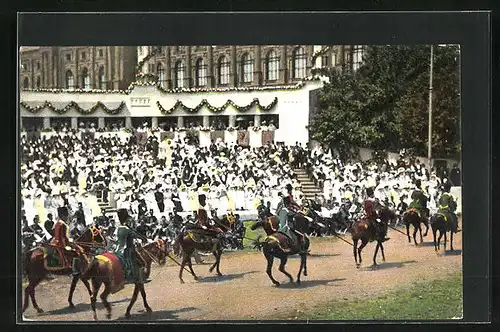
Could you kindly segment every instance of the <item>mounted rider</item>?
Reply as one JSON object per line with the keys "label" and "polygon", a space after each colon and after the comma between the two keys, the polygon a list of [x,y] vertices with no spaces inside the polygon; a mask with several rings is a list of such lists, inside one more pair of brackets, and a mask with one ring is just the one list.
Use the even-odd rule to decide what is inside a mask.
{"label": "mounted rider", "polygon": [[409,208],[412,208],[416,210],[421,218],[428,218],[429,216],[429,210],[427,207],[428,198],[424,193],[422,189],[421,179],[416,179],[415,182],[416,189],[413,192],[411,196],[412,201],[409,206]]}
{"label": "mounted rider", "polygon": [[[67,206],[57,208],[58,219],[54,226],[54,236],[50,244],[56,248],[56,250],[59,254],[61,261],[61,265],[65,267],[69,267],[70,263],[68,260],[66,252],[63,250],[77,252],[75,253],[79,254],[83,252],[82,248],[72,243],[72,239],[69,238],[69,227],[66,222],[68,221],[69,217],[69,212]],[[78,258],[74,257],[71,264],[73,275],[79,275],[78,262]]]}
{"label": "mounted rider", "polygon": [[197,218],[196,223],[198,227],[204,230],[210,234],[211,233],[214,235],[218,235],[222,233],[221,229],[210,224],[210,219],[208,215],[207,208],[210,208],[209,207],[206,201],[206,195],[201,193],[198,197],[198,199],[199,205],[197,213]]}
{"label": "mounted rider", "polygon": [[292,210],[293,212],[298,213],[301,209],[300,205],[295,202],[293,198],[292,191],[293,189],[291,184],[287,184],[285,188],[286,188],[287,194],[286,198],[287,197],[289,198],[290,202],[288,206],[288,208]]}
{"label": "mounted rider", "polygon": [[263,199],[261,199],[260,202],[259,206],[257,208],[258,216],[260,220],[263,220],[273,215],[270,213],[270,209],[266,206]]}
{"label": "mounted rider", "polygon": [[439,207],[438,212],[444,215],[447,221],[451,223],[451,230],[455,233],[462,231],[458,227],[458,219],[455,213],[454,213],[457,207],[457,205],[453,197],[450,193],[451,185],[449,180],[442,185],[443,192],[439,200]]}
{"label": "mounted rider", "polygon": [[117,213],[120,224],[116,230],[115,238],[117,239],[117,246],[114,252],[117,257],[122,260],[127,283],[134,283],[140,276],[140,267],[137,261],[137,257],[134,245],[134,238],[136,233],[129,228],[130,218],[126,209],[119,209]]}
{"label": "mounted rider", "polygon": [[[374,189],[371,187],[366,188],[366,193],[367,197],[364,201],[364,217],[360,220],[366,220],[370,222],[374,227],[377,234],[385,233],[385,227],[381,221],[378,216],[377,209],[378,203],[374,197]],[[384,238],[384,242],[388,240],[388,238]]]}
{"label": "mounted rider", "polygon": [[295,230],[294,224],[295,222],[295,218],[298,214],[293,210],[292,206],[293,206],[289,196],[285,196],[283,199],[283,205],[279,212],[278,216],[279,220],[279,225],[278,232],[279,232],[285,235],[290,239],[292,243],[292,248],[302,243],[304,235],[300,237]]}

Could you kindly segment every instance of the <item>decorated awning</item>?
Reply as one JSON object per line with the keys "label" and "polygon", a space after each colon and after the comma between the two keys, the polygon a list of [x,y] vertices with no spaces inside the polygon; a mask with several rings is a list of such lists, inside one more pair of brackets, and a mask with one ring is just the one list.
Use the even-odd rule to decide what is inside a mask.
{"label": "decorated awning", "polygon": [[98,108],[102,108],[106,113],[111,115],[115,115],[119,114],[126,105],[125,101],[117,102],[108,102],[104,103],[100,101],[94,102],[73,102],[75,101],[65,102],[33,101],[27,102],[21,101],[20,105],[28,111],[34,114],[38,113],[44,109],[49,109],[54,112],[58,114],[64,114],[73,108],[77,110],[80,114],[88,115],[94,113]]}

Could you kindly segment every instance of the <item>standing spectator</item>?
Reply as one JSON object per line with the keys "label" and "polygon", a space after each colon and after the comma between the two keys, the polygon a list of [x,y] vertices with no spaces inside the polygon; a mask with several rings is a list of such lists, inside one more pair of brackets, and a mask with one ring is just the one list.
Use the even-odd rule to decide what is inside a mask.
{"label": "standing spectator", "polygon": [[454,162],[453,167],[450,173],[450,180],[453,186],[461,186],[461,172],[459,168],[457,163],[455,163]]}

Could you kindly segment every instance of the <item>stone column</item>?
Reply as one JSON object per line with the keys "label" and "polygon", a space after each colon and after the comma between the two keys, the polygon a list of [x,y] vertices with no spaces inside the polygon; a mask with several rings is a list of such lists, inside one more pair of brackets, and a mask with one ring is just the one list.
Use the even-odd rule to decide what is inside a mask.
{"label": "stone column", "polygon": [[78,129],[78,118],[76,117],[71,117],[71,128],[74,129]]}
{"label": "stone column", "polygon": [[203,115],[203,127],[210,127],[210,125],[209,116],[205,115],[204,117]]}
{"label": "stone column", "polygon": [[337,60],[340,68],[342,72],[343,71],[345,64],[345,58],[344,45],[340,45],[338,51],[338,53]]}
{"label": "stone column", "polygon": [[114,71],[113,88],[115,89],[119,89],[119,48],[120,47],[116,46],[114,48]]}
{"label": "stone column", "polygon": [[50,128],[50,118],[48,117],[44,117],[43,120],[43,128],[46,129]]}
{"label": "stone column", "polygon": [[75,49],[74,53],[75,57],[75,64],[74,83],[74,89],[80,87],[80,83],[79,66],[78,49]]}
{"label": "stone column", "polygon": [[214,87],[214,76],[213,69],[214,65],[213,60],[213,49],[211,45],[209,45],[205,47],[207,47],[207,51],[208,55],[207,56],[207,87],[210,88]]}
{"label": "stone column", "polygon": [[236,46],[232,45],[234,46],[231,46],[231,50],[230,69],[230,82],[229,82],[231,87],[236,87],[238,84],[238,76],[237,63],[236,50]]}
{"label": "stone column", "polygon": [[257,45],[255,48],[254,64],[254,68],[253,85],[258,86],[262,85],[262,69],[261,50],[261,46]]}
{"label": "stone column", "polygon": [[167,46],[165,52],[166,59],[165,68],[165,89],[170,89],[172,88],[171,71],[171,47],[169,46]]}
{"label": "stone column", "polygon": [[105,121],[104,117],[99,117],[98,120],[98,128],[104,128],[105,126]]}
{"label": "stone column", "polygon": [[191,46],[187,46],[186,48],[185,67],[185,84],[184,82],[185,88],[189,88],[193,86],[191,82],[192,80],[192,70],[191,61]]}
{"label": "stone column", "polygon": [[126,117],[125,120],[125,127],[127,128],[131,128],[132,126],[132,122],[131,117]]}
{"label": "stone column", "polygon": [[231,127],[235,127],[236,125],[236,115],[229,115],[229,126]]}
{"label": "stone column", "polygon": [[286,84],[288,79],[287,74],[287,55],[286,57],[287,46],[285,45],[281,45],[280,48],[280,52],[279,71],[279,83],[282,84]]}
{"label": "stone column", "polygon": [[124,78],[124,46],[120,46],[119,49],[119,85],[123,82]]}
{"label": "stone column", "polygon": [[98,72],[99,68],[96,69],[95,60],[96,47],[92,47],[90,48],[91,64],[91,68],[89,69],[90,81],[90,88],[93,89],[97,88],[96,75],[95,73],[97,69],[97,78],[98,76]]}
{"label": "stone column", "polygon": [[59,58],[58,48],[54,55],[53,56],[52,60],[53,76],[52,88],[62,87],[60,85],[60,81],[58,78]]}
{"label": "stone column", "polygon": [[184,127],[184,117],[182,116],[178,116],[177,119],[177,127],[179,128]]}
{"label": "stone column", "polygon": [[152,117],[151,126],[151,128],[158,128],[158,118],[156,117]]}
{"label": "stone column", "polygon": [[261,124],[261,116],[260,114],[256,114],[255,116],[254,114],[254,126],[259,127]]}
{"label": "stone column", "polygon": [[105,70],[105,79],[106,83],[105,84],[105,88],[110,90],[113,89],[112,79],[111,58],[111,48],[109,45],[107,48],[106,46],[106,51]]}
{"label": "stone column", "polygon": [[309,45],[305,47],[306,59],[306,77],[310,75],[311,71],[315,64],[312,60],[312,56],[314,53],[314,47],[313,45]]}

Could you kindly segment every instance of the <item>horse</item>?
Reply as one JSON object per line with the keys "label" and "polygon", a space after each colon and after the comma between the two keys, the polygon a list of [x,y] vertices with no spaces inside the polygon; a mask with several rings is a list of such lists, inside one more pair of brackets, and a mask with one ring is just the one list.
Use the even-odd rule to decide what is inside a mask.
{"label": "horse", "polygon": [[307,276],[307,255],[310,244],[308,237],[305,234],[309,233],[309,224],[307,219],[300,215],[295,218],[295,230],[303,234],[303,242],[298,244],[293,245],[288,237],[284,234],[277,231],[279,223],[276,216],[270,217],[253,225],[252,227],[253,231],[259,227],[263,227],[267,235],[263,242],[260,242],[265,257],[267,261],[267,267],[266,272],[274,285],[278,287],[281,286],[279,282],[273,278],[272,269],[274,258],[280,259],[279,271],[286,275],[292,284],[294,282],[293,277],[284,269],[289,256],[299,254],[301,259],[300,266],[296,282],[298,286],[300,283],[300,277],[303,270],[304,276]]}
{"label": "horse", "polygon": [[[430,222],[433,234],[434,247],[436,252],[440,250],[440,241],[444,234],[444,249],[446,252],[446,246],[447,238],[446,233],[450,231],[450,247],[451,251],[454,251],[453,246],[453,232],[451,228],[451,221],[447,221],[447,216],[439,212],[431,216]],[[439,230],[439,237],[436,243],[436,234]]]}
{"label": "horse", "polygon": [[427,236],[429,228],[429,223],[427,218],[419,216],[419,212],[414,208],[410,208],[405,213],[402,220],[406,227],[406,230],[409,243],[411,243],[411,240],[409,230],[411,224],[414,228],[413,237],[415,245],[417,246],[416,235],[418,231],[420,234],[420,243],[424,242],[423,241],[422,231],[421,224],[422,222],[426,226],[426,230],[423,236]]}
{"label": "horse", "polygon": [[187,264],[195,280],[199,280],[192,267],[191,258],[195,250],[203,252],[211,252],[215,257],[215,263],[210,267],[209,272],[212,272],[216,267],[217,276],[222,276],[220,269],[220,262],[223,249],[223,235],[222,231],[218,234],[198,228],[191,228],[179,233],[173,244],[173,251],[176,256],[182,253],[182,262],[180,267],[179,278],[181,283],[184,283],[182,276],[185,265]]}
{"label": "horse", "polygon": [[[60,255],[55,251],[56,247],[47,242],[42,244],[28,251],[24,254],[23,271],[28,280],[28,285],[25,289],[24,302],[22,310],[23,314],[29,305],[28,297],[30,297],[33,305],[39,314],[44,312],[38,305],[35,298],[35,289],[40,282],[49,274],[64,275],[70,275],[73,271],[71,267],[66,266],[48,267],[48,260],[55,255]],[[89,254],[92,249],[96,247],[106,247],[106,240],[98,228],[91,226],[85,230],[79,238],[74,241],[81,248],[83,253]],[[90,295],[91,291],[88,281],[82,279],[80,275],[74,275],[72,281],[68,298],[69,307],[74,308],[72,300],[73,293],[78,280],[82,280]],[[78,258],[79,254],[72,251],[66,251],[66,256],[70,262],[74,258]]]}
{"label": "horse", "polygon": [[[94,320],[97,320],[96,305],[96,301],[101,285],[104,285],[104,289],[100,296],[103,304],[107,310],[106,318],[110,320],[112,311],[111,306],[107,300],[109,294],[113,294],[123,289],[125,276],[122,265],[114,254],[110,252],[106,252],[93,258],[88,267],[82,274],[82,278],[86,280],[91,280],[92,285],[91,304]],[[130,318],[130,311],[137,299],[139,292],[141,293],[146,311],[151,314],[152,310],[147,302],[145,289],[143,280],[148,278],[151,270],[151,265],[154,260],[161,266],[165,264],[166,260],[166,246],[164,240],[159,239],[154,242],[144,245],[136,247],[137,258],[141,265],[140,276],[134,283],[134,291],[130,302],[126,310],[125,318]]]}
{"label": "horse", "polygon": [[[362,219],[352,225],[349,231],[352,235],[353,244],[353,251],[357,269],[361,266],[362,261],[361,250],[370,242],[377,241],[375,252],[373,258],[373,265],[377,267],[376,258],[379,248],[380,248],[383,260],[385,263],[385,259],[383,243],[387,232],[388,223],[390,219],[390,210],[384,207],[379,210],[379,215],[382,225],[382,230],[377,230],[371,221],[366,219]],[[358,249],[358,243],[360,239],[362,243]],[[359,257],[359,264],[358,261],[358,255]]]}

